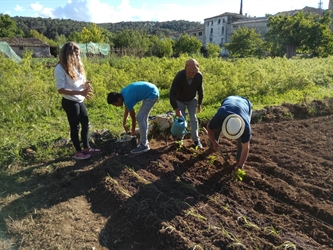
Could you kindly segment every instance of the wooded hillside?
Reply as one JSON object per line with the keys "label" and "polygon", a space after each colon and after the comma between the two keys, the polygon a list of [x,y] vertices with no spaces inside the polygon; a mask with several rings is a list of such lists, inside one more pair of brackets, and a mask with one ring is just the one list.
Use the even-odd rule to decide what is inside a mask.
{"label": "wooded hillside", "polygon": [[[45,36],[50,39],[54,39],[58,35],[65,35],[67,38],[70,33],[76,31],[81,31],[85,27],[92,25],[90,22],[76,21],[69,19],[59,19],[43,18],[39,17],[35,18],[31,17],[26,17],[16,16],[11,18],[17,23],[17,27],[23,30],[25,34],[28,34],[30,30],[36,30]],[[164,34],[166,35],[175,32],[182,32],[186,30],[198,27],[200,24],[200,22],[193,22],[181,20],[172,20],[174,21],[160,22],[148,22],[144,21],[140,22],[129,22],[107,23],[101,23],[96,25],[100,27],[104,28],[109,31],[115,33],[119,32],[126,29],[145,30],[149,33],[154,34]]]}

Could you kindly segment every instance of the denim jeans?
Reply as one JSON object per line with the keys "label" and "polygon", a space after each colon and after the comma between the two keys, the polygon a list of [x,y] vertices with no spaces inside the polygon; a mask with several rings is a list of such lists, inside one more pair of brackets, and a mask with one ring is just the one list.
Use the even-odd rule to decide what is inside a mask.
{"label": "denim jeans", "polygon": [[187,109],[189,114],[190,120],[191,135],[193,142],[198,141],[199,141],[198,126],[198,120],[196,115],[197,103],[197,99],[195,98],[188,102],[183,102],[177,101],[178,108],[179,108],[183,115],[186,120],[185,110]]}
{"label": "denim jeans", "polygon": [[139,142],[144,145],[147,146],[148,144],[148,117],[151,110],[158,98],[154,98],[156,99],[145,99],[142,101],[142,105],[139,111],[136,116],[137,121],[138,123],[140,135],[140,139]]}

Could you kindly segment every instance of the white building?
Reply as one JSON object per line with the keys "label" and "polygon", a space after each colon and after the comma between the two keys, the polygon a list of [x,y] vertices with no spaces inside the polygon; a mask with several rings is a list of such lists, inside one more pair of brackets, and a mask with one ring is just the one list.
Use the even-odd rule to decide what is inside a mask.
{"label": "white building", "polygon": [[223,46],[224,43],[228,43],[230,41],[230,37],[232,33],[232,24],[239,21],[251,20],[255,18],[233,13],[226,12],[222,14],[217,16],[204,19],[204,40],[203,45],[204,47],[210,43],[217,44],[215,45],[220,45],[222,49],[221,53],[222,55],[227,54],[226,50]]}
{"label": "white building", "polygon": [[253,29],[262,36],[260,37],[263,38],[268,31],[268,28],[266,24],[268,18],[266,17],[261,17],[263,18],[258,18],[250,20],[240,21],[232,23],[232,33],[238,29],[239,28],[247,27],[249,29]]}
{"label": "white building", "polygon": [[201,26],[200,27],[188,30],[186,32],[189,36],[193,36],[195,37],[202,42],[203,45],[204,41],[204,27],[203,25]]}

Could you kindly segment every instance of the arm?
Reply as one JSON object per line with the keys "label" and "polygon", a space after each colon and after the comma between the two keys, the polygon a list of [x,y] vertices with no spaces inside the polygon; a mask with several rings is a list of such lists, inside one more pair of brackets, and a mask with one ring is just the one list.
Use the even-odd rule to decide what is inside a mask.
{"label": "arm", "polygon": [[92,90],[88,88],[89,89],[79,90],[81,91],[77,90],[72,90],[64,88],[62,88],[58,90],[58,93],[68,95],[81,95],[87,98],[88,100],[91,96]]}
{"label": "arm", "polygon": [[87,97],[87,99],[91,98],[93,89],[92,88],[90,84],[90,81],[84,83],[83,86],[83,90],[74,90],[66,88],[66,74],[62,67],[59,65],[58,64],[54,71],[54,76],[56,80],[56,84],[58,91],[58,93],[66,95],[81,95],[85,97]]}
{"label": "arm", "polygon": [[176,77],[174,79],[169,93],[170,103],[172,107],[175,111],[177,117],[183,116],[182,115],[182,114],[178,107],[177,103],[177,99],[176,98],[179,87],[179,73],[177,73]]}
{"label": "arm", "polygon": [[214,136],[214,131],[209,128],[209,122],[206,127],[210,141],[211,141],[212,145],[214,151],[218,151],[219,149],[219,145]]}
{"label": "arm", "polygon": [[125,106],[123,118],[123,126],[126,132],[128,132],[129,128],[127,125],[127,119],[129,111],[128,110],[126,106]]}
{"label": "arm", "polygon": [[131,135],[133,136],[135,135],[136,121],[136,117],[134,109],[133,109],[129,112],[132,122]]}
{"label": "arm", "polygon": [[236,163],[238,167],[243,167],[243,166],[246,161],[249,154],[250,146],[250,140],[249,142],[243,143],[242,144],[242,150],[240,158],[238,162]]}
{"label": "arm", "polygon": [[196,75],[199,75],[200,77],[199,83],[200,83],[197,90],[198,94],[198,100],[197,113],[200,113],[201,111],[201,107],[204,95],[203,79],[202,75],[201,74],[200,72],[200,75],[198,74]]}

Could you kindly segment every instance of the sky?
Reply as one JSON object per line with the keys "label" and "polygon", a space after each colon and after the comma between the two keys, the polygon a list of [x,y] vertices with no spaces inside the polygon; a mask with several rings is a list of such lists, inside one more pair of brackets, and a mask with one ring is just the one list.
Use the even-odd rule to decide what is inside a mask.
{"label": "sky", "polygon": [[[0,14],[7,14],[12,17],[16,16],[67,19],[96,23],[111,23],[131,21],[156,21],[160,22],[176,20],[180,20],[193,21],[203,23],[204,19],[212,17],[228,12],[239,13],[240,9],[240,0],[41,0],[37,1],[33,0],[0,0]],[[268,14],[275,14],[281,11],[285,11],[304,8],[306,6],[318,8],[321,1],[323,9],[328,9],[328,4],[329,0],[243,0],[243,14],[259,17]]]}

